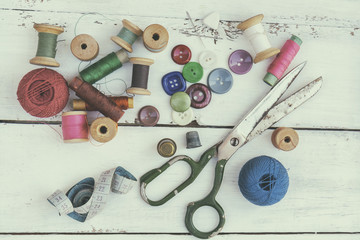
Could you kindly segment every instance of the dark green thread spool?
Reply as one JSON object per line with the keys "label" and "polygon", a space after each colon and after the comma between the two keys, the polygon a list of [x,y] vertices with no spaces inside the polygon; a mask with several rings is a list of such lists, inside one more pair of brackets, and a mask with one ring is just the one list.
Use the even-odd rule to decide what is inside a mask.
{"label": "dark green thread spool", "polygon": [[129,61],[128,55],[124,49],[122,49],[116,52],[113,52],[109,54],[95,63],[81,71],[80,74],[82,80],[90,84],[93,84],[104,77],[108,75],[114,71],[122,67],[123,64]]}
{"label": "dark green thread spool", "polygon": [[31,64],[40,65],[50,66],[57,67],[61,65],[55,60],[57,41],[57,39],[58,35],[65,31],[62,27],[44,24],[34,24],[33,28],[34,27],[38,33],[38,37],[39,37],[37,50],[36,55],[36,57],[32,58],[30,61]]}
{"label": "dark green thread spool", "polygon": [[129,21],[125,19],[123,21],[122,19],[123,27],[120,31],[117,36],[115,36],[111,37],[111,40],[129,52],[133,52],[132,48],[132,44],[135,42],[137,38],[143,34],[143,31],[137,26]]}

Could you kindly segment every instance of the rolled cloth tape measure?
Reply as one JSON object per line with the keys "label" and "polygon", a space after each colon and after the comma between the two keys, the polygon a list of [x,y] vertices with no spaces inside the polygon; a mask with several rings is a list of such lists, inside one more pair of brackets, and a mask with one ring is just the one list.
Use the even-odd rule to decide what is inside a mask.
{"label": "rolled cloth tape measure", "polygon": [[122,167],[118,166],[119,167],[102,172],[97,183],[95,183],[94,179],[90,177],[84,179],[76,184],[65,194],[60,190],[56,191],[46,199],[58,209],[60,216],[65,214],[78,221],[83,222],[93,217],[101,211],[106,204],[106,201],[110,191],[120,194],[125,194],[130,191],[137,180],[133,175]]}

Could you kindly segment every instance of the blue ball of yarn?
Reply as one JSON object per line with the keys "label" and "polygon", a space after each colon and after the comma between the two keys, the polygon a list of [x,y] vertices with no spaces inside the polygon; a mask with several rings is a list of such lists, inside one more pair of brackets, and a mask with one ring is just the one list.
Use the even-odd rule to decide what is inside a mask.
{"label": "blue ball of yarn", "polygon": [[285,195],[288,189],[289,183],[289,179],[288,174],[286,170],[282,164],[277,160],[268,156],[260,156],[252,159],[247,162],[240,171],[238,184],[241,191],[244,197],[252,203],[256,205],[262,206],[266,206],[274,204],[280,201]]}

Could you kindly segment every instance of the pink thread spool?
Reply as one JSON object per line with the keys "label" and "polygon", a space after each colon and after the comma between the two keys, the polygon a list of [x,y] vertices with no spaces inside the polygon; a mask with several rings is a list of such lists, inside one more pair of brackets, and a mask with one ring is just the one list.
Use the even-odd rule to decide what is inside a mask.
{"label": "pink thread spool", "polygon": [[83,111],[69,111],[71,112],[66,112],[62,114],[62,125],[63,139],[65,143],[72,143],[85,142],[89,140],[89,128],[87,118],[87,112]]}
{"label": "pink thread spool", "polygon": [[290,64],[291,62],[298,52],[302,43],[301,39],[294,35],[290,38],[290,39],[286,41],[282,48],[280,52],[273,61],[268,68],[267,73],[264,78],[264,82],[265,82],[271,86],[273,86],[282,76]]}

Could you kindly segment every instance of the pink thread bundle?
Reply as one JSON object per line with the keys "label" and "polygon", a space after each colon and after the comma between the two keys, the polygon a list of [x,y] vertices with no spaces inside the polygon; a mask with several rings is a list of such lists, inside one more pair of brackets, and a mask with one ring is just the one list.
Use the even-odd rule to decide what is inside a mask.
{"label": "pink thread bundle", "polygon": [[294,35],[290,38],[290,39],[286,41],[282,48],[280,52],[273,61],[268,68],[267,73],[264,78],[263,80],[268,84],[272,86],[280,79],[294,58],[298,52],[302,43],[301,39]]}
{"label": "pink thread bundle", "polygon": [[62,126],[63,138],[64,142],[72,143],[75,142],[84,142],[89,140],[89,128],[87,118],[87,113],[84,111],[72,111],[70,112],[66,112],[62,114]]}

